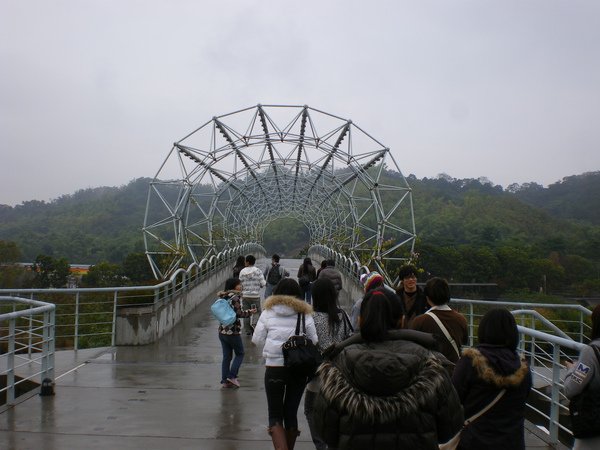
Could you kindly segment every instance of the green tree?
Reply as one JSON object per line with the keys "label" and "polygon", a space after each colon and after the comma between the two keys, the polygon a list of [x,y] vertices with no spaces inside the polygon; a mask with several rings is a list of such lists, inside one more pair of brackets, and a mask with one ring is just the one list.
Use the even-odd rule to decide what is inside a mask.
{"label": "green tree", "polygon": [[123,283],[123,278],[122,269],[120,265],[103,261],[91,267],[87,274],[82,277],[82,285],[85,287],[106,287],[122,285]]}
{"label": "green tree", "polygon": [[66,286],[68,277],[70,273],[68,261],[64,258],[60,258],[56,259],[50,256],[41,254],[36,259],[33,266],[33,269],[35,273],[34,286],[41,288],[61,288]]}
{"label": "green tree", "polygon": [[154,276],[147,258],[144,253],[131,253],[127,255],[122,264],[123,274],[133,282],[139,283],[140,282],[147,282],[154,279]]}
{"label": "green tree", "polygon": [[21,252],[16,243],[11,241],[0,240],[0,264],[14,263],[18,261],[21,257]]}

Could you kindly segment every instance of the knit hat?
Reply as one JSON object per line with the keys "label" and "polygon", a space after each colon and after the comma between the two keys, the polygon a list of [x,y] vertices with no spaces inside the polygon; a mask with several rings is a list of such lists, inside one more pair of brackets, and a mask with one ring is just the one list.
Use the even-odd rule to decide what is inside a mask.
{"label": "knit hat", "polygon": [[364,291],[365,293],[383,284],[383,279],[382,275],[375,271],[374,271],[370,273],[369,273],[364,282]]}

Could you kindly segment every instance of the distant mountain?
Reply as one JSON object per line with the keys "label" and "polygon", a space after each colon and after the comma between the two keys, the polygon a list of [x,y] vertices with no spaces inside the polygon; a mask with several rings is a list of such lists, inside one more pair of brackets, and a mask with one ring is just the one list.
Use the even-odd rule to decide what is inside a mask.
{"label": "distant mountain", "polygon": [[511,185],[507,189],[515,195],[518,199],[527,204],[544,210],[557,217],[586,222],[596,225],[600,225],[600,171],[596,171],[567,177],[545,188],[535,183],[529,183],[521,185]]}
{"label": "distant mountain", "polygon": [[[417,179],[413,174],[407,178],[412,188],[419,243],[437,247],[467,245],[497,248],[503,245],[520,246],[534,246],[544,258],[553,252],[561,254],[574,254],[595,261],[600,261],[600,171],[566,178],[546,188],[534,184],[512,185],[505,190],[483,178],[459,180],[446,175],[430,178]],[[128,253],[144,251],[141,228],[143,224],[150,178],[138,178],[121,187],[105,187],[81,190],[49,202],[29,201],[13,207],[0,204],[0,240],[17,242],[24,261],[32,261],[40,254],[67,258],[69,262],[94,264],[100,261],[121,262]],[[289,242],[289,223],[283,220],[280,231],[275,229],[268,234],[269,241],[276,240],[276,236],[285,236]],[[298,231],[299,246],[308,237]],[[269,246],[282,249],[282,243],[268,242]],[[388,173],[391,180],[400,174]],[[288,246],[297,244],[288,242]]]}
{"label": "distant mountain", "polygon": [[0,240],[15,241],[22,252],[22,260],[30,262],[40,254],[58,257],[65,257],[72,263],[95,263],[102,261],[121,262],[127,254],[144,250],[141,230],[143,223],[150,178],[139,178],[122,187],[104,187],[80,190],[71,195],[65,195],[51,202],[37,201],[28,201],[14,207],[0,205]]}

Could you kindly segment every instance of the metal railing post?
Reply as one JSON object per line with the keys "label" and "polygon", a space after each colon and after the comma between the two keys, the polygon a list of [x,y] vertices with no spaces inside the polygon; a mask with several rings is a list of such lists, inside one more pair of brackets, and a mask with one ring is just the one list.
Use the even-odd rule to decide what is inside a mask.
{"label": "metal railing post", "polygon": [[558,443],[559,419],[560,370],[560,344],[553,344],[553,361],[552,380],[550,414],[549,432],[550,444],[554,446]]}
{"label": "metal railing post", "polygon": [[115,346],[116,338],[116,322],[117,312],[118,296],[118,292],[119,291],[115,290],[113,298],[113,317],[111,335],[111,346]]}
{"label": "metal railing post", "polygon": [[48,370],[49,338],[49,331],[48,327],[49,321],[49,312],[43,312],[42,349],[41,372],[41,381],[46,378],[46,374]]}
{"label": "metal railing post", "polygon": [[75,320],[74,341],[74,350],[78,350],[78,346],[79,324],[79,306],[80,292],[78,291],[76,292],[75,315]]}
{"label": "metal railing post", "polygon": [[9,331],[7,369],[7,404],[13,404],[15,397],[15,375],[14,371],[15,353],[15,318],[11,318],[9,321]]}

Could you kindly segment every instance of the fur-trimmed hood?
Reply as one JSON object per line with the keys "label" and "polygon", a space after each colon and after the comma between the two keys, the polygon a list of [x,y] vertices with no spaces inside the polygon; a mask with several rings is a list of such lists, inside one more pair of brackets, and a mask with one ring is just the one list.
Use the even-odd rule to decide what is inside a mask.
{"label": "fur-trimmed hood", "polygon": [[515,351],[505,348],[497,349],[493,352],[487,351],[486,347],[482,346],[478,348],[468,348],[463,351],[463,356],[469,357],[472,361],[472,364],[477,373],[479,378],[486,382],[494,385],[500,388],[514,388],[520,386],[524,379],[528,376],[529,370],[527,363],[519,358]]}
{"label": "fur-trimmed hood", "polygon": [[274,295],[267,298],[264,304],[264,310],[271,310],[280,315],[294,315],[299,313],[312,314],[313,310],[312,306],[304,301],[293,296],[285,295]]}
{"label": "fur-trimmed hood", "polygon": [[378,344],[358,344],[349,346],[332,360],[324,362],[319,369],[321,380],[321,396],[338,411],[344,411],[362,423],[388,422],[424,411],[431,411],[438,402],[436,397],[441,390],[448,389],[449,381],[440,360],[435,354],[412,342],[402,341],[388,341]]}

